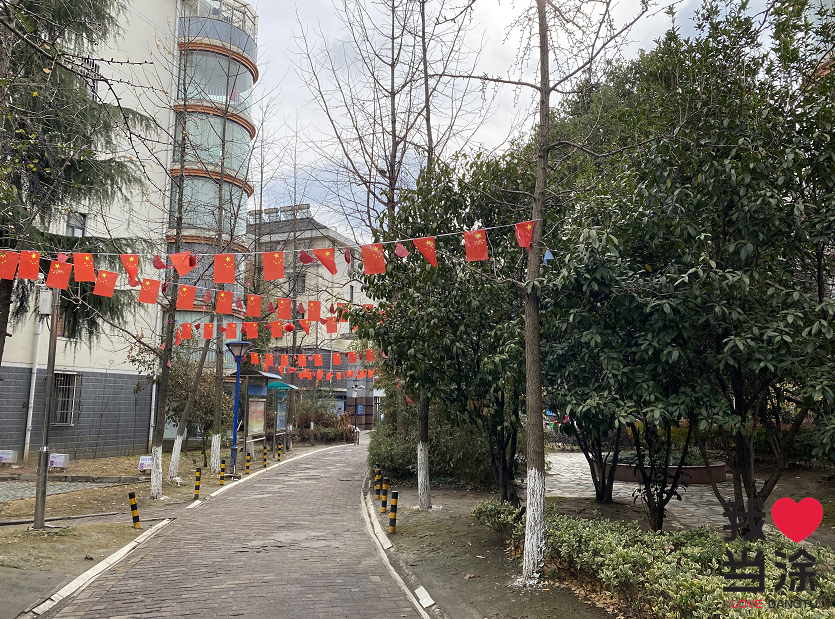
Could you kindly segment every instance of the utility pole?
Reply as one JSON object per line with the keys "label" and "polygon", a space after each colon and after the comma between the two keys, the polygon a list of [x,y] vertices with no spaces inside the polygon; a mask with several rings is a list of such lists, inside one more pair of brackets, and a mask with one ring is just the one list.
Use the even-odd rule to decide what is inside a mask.
{"label": "utility pole", "polygon": [[57,343],[57,327],[60,296],[60,289],[51,289],[52,303],[50,335],[46,376],[46,382],[44,412],[42,430],[42,446],[39,452],[37,476],[36,498],[33,529],[44,529],[45,506],[47,487],[47,477],[49,462],[49,431],[54,399],[53,399],[55,362]]}

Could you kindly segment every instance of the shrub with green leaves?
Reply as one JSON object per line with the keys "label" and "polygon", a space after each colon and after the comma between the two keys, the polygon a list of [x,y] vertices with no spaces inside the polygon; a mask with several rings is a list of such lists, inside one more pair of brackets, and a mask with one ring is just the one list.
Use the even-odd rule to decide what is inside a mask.
{"label": "shrub with green leaves", "polygon": [[510,503],[494,497],[480,502],[473,509],[471,514],[477,522],[491,529],[506,539],[515,542],[524,538],[524,510],[520,507],[516,507]]}

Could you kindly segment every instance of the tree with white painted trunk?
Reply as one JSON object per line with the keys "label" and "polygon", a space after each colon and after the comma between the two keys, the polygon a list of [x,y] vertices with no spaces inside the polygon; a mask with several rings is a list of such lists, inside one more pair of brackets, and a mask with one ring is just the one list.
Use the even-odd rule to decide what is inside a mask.
{"label": "tree with white painted trunk", "polygon": [[418,482],[419,508],[423,510],[428,510],[432,508],[429,472],[429,398],[425,390],[421,390],[418,415],[418,441],[417,448]]}

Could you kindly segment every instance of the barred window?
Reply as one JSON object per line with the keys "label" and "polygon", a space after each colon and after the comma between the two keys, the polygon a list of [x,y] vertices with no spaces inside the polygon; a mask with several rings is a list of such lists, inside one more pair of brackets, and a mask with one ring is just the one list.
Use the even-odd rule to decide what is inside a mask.
{"label": "barred window", "polygon": [[81,375],[68,373],[58,373],[56,372],[54,376],[54,388],[53,395],[55,399],[52,420],[52,425],[74,425],[79,408],[81,385]]}

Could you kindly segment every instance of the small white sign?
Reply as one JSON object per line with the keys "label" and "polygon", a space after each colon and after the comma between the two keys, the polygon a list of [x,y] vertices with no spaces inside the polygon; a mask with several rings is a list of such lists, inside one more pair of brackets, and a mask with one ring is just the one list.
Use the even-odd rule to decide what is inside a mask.
{"label": "small white sign", "polygon": [[67,468],[69,460],[69,454],[63,454],[53,453],[55,454],[50,454],[49,467],[58,468]]}
{"label": "small white sign", "polygon": [[18,460],[18,451],[14,450],[0,450],[0,463],[16,463]]}
{"label": "small white sign", "polygon": [[138,468],[140,471],[151,470],[152,466],[153,456],[140,456],[139,462],[139,466]]}

